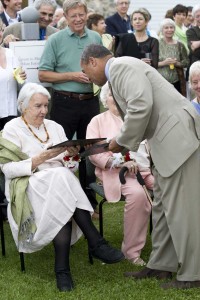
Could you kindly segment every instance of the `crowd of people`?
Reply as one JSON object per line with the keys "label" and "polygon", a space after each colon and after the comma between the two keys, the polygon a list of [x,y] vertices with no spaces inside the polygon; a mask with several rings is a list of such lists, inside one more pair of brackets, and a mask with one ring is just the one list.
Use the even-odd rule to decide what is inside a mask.
{"label": "crowd of people", "polygon": [[[57,287],[60,291],[71,291],[74,287],[69,261],[70,245],[76,242],[83,232],[87,241],[90,255],[108,264],[119,262],[125,258],[133,265],[145,267],[146,263],[142,258],[142,250],[145,246],[150,212],[153,211],[152,251],[146,267],[141,272],[129,272],[124,275],[138,280],[146,278],[171,279],[173,273],[177,273],[177,279],[161,285],[164,289],[173,288],[182,289],[200,287],[200,267],[198,261],[200,242],[197,236],[200,187],[192,178],[199,178],[200,174],[199,154],[200,122],[199,116],[200,112],[200,3],[193,7],[179,4],[167,12],[160,25],[159,33],[149,29],[151,14],[145,7],[137,8],[128,16],[129,0],[114,0],[117,12],[106,18],[94,10],[89,10],[84,0],[65,0],[62,7],[58,7],[56,0],[35,0],[34,7],[38,13],[39,39],[46,40],[38,69],[38,77],[41,84],[26,82],[26,74],[17,58],[9,47],[10,42],[22,40],[21,0],[1,0],[3,8],[0,14],[0,81],[1,85],[0,106],[0,168],[5,177],[5,195],[8,202],[7,218],[18,250],[26,253],[38,251],[52,241],[55,249],[55,271]],[[65,157],[75,157],[83,149],[78,146],[48,148],[66,140],[100,138],[108,138],[109,151],[88,157],[95,166],[95,175],[103,186],[107,202],[118,202],[122,195],[125,199],[123,239],[121,250],[113,248],[100,234],[92,222],[92,216],[95,212],[98,218],[98,204],[94,192],[87,188],[87,177],[85,160],[80,160],[78,179],[65,164]],[[141,173],[147,188],[153,192],[154,200],[152,207],[136,176],[137,172]],[[125,186],[120,183],[119,172],[124,165],[128,169]],[[52,84],[51,94],[42,85],[43,82]],[[52,101],[49,118],[47,114],[50,97]],[[100,114],[100,99],[105,107]],[[13,73],[15,69],[19,70],[17,78]],[[16,206],[22,213],[16,213]],[[191,262],[191,251],[194,257]]]}

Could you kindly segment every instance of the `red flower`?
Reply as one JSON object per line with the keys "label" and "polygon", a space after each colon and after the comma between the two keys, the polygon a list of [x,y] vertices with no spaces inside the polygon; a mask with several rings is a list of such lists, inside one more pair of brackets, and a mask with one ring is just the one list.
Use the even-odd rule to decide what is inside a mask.
{"label": "red flower", "polygon": [[70,156],[64,156],[63,159],[65,161],[69,161],[70,160]]}
{"label": "red flower", "polygon": [[131,153],[127,152],[124,157],[125,162],[130,161],[131,160],[130,155],[130,154]]}
{"label": "red flower", "polygon": [[80,159],[79,155],[77,153],[77,155],[73,157],[74,162],[75,161],[79,161]]}

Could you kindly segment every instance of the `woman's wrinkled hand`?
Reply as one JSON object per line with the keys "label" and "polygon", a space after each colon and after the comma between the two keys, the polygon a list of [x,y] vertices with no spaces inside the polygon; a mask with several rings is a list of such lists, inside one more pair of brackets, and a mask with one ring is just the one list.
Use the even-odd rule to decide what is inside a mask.
{"label": "woman's wrinkled hand", "polygon": [[122,167],[126,167],[128,168],[128,172],[132,173],[137,174],[138,170],[138,166],[135,160],[131,160],[131,161],[126,162],[121,165],[121,169]]}

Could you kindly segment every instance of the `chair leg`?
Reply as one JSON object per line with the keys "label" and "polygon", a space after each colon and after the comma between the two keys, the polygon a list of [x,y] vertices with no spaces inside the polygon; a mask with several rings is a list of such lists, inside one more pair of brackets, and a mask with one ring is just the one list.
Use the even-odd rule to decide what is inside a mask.
{"label": "chair leg", "polygon": [[1,205],[0,206],[0,227],[1,241],[2,255],[5,256],[5,239],[4,232],[3,217],[2,208],[5,206]]}
{"label": "chair leg", "polygon": [[103,237],[103,204],[107,201],[104,197],[100,202],[99,205],[99,230],[102,237]]}
{"label": "chair leg", "polygon": [[21,271],[24,272],[25,272],[25,267],[24,254],[25,253],[21,252],[18,254],[20,255],[20,259]]}

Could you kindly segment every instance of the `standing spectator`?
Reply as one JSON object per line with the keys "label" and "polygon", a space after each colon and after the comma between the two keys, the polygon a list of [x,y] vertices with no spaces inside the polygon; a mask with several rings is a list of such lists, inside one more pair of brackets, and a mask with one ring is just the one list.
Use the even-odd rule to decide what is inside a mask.
{"label": "standing spectator", "polygon": [[115,5],[116,3],[116,8],[117,12],[113,15],[107,18],[106,19],[105,21],[107,26],[105,31],[113,36],[115,36],[118,34],[130,32],[132,32],[133,28],[132,29],[130,18],[127,14],[128,8],[129,10],[130,1],[128,0],[114,0]]}
{"label": "standing spectator", "polygon": [[187,29],[192,27],[193,25],[194,27],[194,19],[192,13],[193,7],[191,6],[189,6],[187,7],[188,11],[187,18],[185,20],[184,24]]}
{"label": "standing spectator", "polygon": [[15,23],[19,22],[21,19],[19,13],[20,9],[21,11],[22,0],[1,0],[4,10],[0,15],[0,17],[5,25],[6,26],[8,26]]}
{"label": "standing spectator", "polygon": [[102,42],[104,46],[110,50],[112,50],[113,44],[114,39],[113,38],[110,34],[105,33],[106,31],[106,24],[103,16],[99,14],[93,13],[88,16],[87,23],[87,27],[90,29],[95,31],[99,33],[102,39]]}
{"label": "standing spectator", "polygon": [[155,68],[159,67],[158,66],[159,44],[157,39],[149,36],[148,35],[146,30],[149,19],[149,15],[148,15],[147,11],[141,8],[132,12],[131,21],[134,31],[134,33],[127,33],[120,37],[120,41],[115,52],[115,56],[130,56],[138,58],[149,64]]}
{"label": "standing spectator", "polygon": [[[93,86],[88,77],[81,71],[80,62],[80,58],[84,48],[91,43],[102,44],[101,38],[99,34],[86,28],[87,16],[87,7],[84,0],[65,0],[63,6],[64,14],[68,23],[68,27],[58,32],[47,40],[43,54],[41,58],[39,69],[39,81],[52,83],[54,91],[52,108],[50,114],[51,119],[62,125],[68,138],[72,139],[75,133],[76,133],[78,139],[85,139],[87,126],[91,119],[100,112],[98,96],[94,96],[93,90]],[[82,159],[79,168],[80,181],[83,188],[85,187],[86,174],[85,163]],[[94,199],[88,195],[90,202]],[[96,206],[96,201],[95,200],[94,209]]]}
{"label": "standing spectator", "polygon": [[51,26],[55,27],[56,29],[57,27],[58,22],[63,16],[64,18],[63,9],[64,8],[60,8],[60,7],[56,9],[54,14],[53,16],[53,20],[51,24]]}
{"label": "standing spectator", "polygon": [[[164,19],[161,23],[160,31],[161,31],[163,37],[159,41],[159,57],[158,70],[161,75],[168,81],[173,84],[176,89],[181,93],[181,86],[177,71],[177,68],[184,68],[188,66],[189,60],[186,49],[182,43],[174,39],[173,40],[173,36],[175,31],[175,26],[176,26],[174,21],[168,18],[169,19]],[[186,85],[185,88],[186,90]]]}
{"label": "standing spectator", "polygon": [[189,53],[189,49],[188,49],[186,33],[187,28],[185,27],[184,23],[187,17],[188,11],[187,7],[183,5],[179,4],[173,8],[173,18],[175,22],[176,25],[174,37],[179,41],[183,43],[186,48],[188,53]]}
{"label": "standing spectator", "polygon": [[194,6],[192,13],[196,25],[188,29],[186,33],[187,35],[188,46],[190,51],[190,65],[194,63],[196,61],[200,60],[200,4],[198,4]]}
{"label": "standing spectator", "polygon": [[[36,0],[34,3],[35,8],[37,9],[39,13],[39,17],[38,21],[40,30],[40,40],[44,40],[45,39],[52,34],[58,31],[57,30],[57,29],[49,25],[52,22],[53,16],[57,6],[55,0]],[[9,42],[18,40],[22,40],[22,36],[21,27],[22,22],[19,22],[19,23],[11,25],[5,29],[3,36],[4,39],[3,42],[5,46],[8,46]]]}
{"label": "standing spectator", "polygon": [[[1,88],[0,101],[0,130],[2,130],[5,124],[12,119],[17,116],[17,82],[14,78],[13,73],[14,69],[20,66],[18,61],[11,50],[9,49],[4,48],[0,46],[0,84]],[[1,19],[0,20],[0,44],[1,44],[3,32],[4,25]],[[23,78],[24,80],[26,76],[25,73],[21,71],[19,76]]]}

